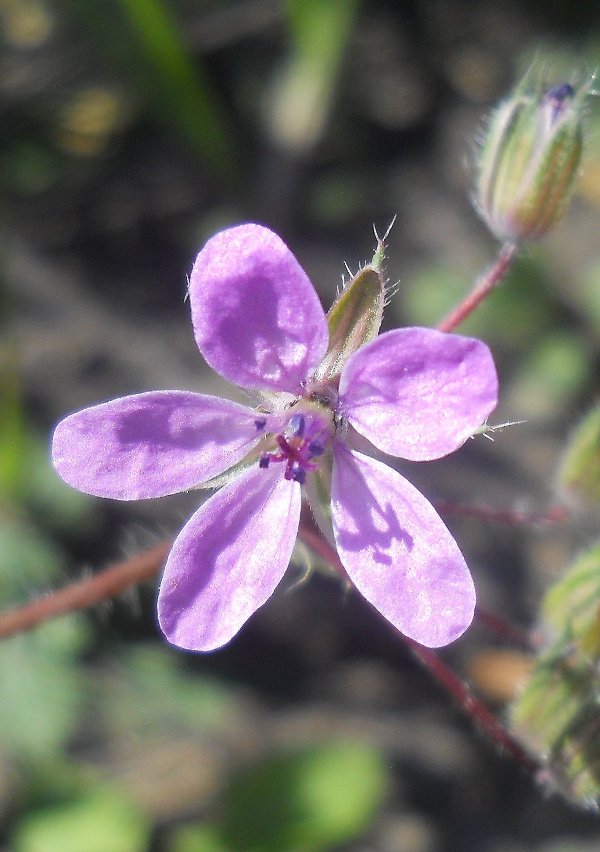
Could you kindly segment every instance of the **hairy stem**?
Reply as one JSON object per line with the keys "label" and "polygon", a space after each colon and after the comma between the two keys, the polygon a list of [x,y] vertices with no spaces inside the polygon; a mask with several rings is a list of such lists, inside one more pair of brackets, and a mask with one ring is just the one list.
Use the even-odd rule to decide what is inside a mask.
{"label": "hairy stem", "polygon": [[438,330],[445,332],[451,332],[471,314],[475,309],[496,287],[504,278],[508,272],[516,256],[518,249],[518,245],[511,242],[503,244],[493,265],[477,279],[472,289],[468,294],[437,326]]}
{"label": "hairy stem", "polygon": [[[0,613],[0,637],[4,638],[34,628],[48,619],[74,611],[88,608],[102,601],[116,596],[128,588],[152,577],[159,571],[172,544],[171,540],[165,540],[154,547],[126,560],[111,566],[98,573],[24,605]],[[433,650],[424,647],[394,630],[394,638],[402,640],[415,656],[428,670],[434,678],[452,697],[463,711],[489,739],[504,751],[509,753],[529,772],[536,774],[542,767],[527,754],[482,701],[475,697],[469,688]],[[316,529],[309,516],[304,514],[298,536],[325,560],[344,578],[345,573],[336,552]]]}
{"label": "hairy stem", "polygon": [[460,679],[433,650],[423,647],[408,637],[402,636],[404,642],[423,666],[427,669],[434,678],[451,696],[462,710],[474,723],[481,732],[502,751],[508,753],[528,772],[536,777],[544,768],[525,751],[483,702],[474,695],[467,684]]}
{"label": "hairy stem", "polygon": [[128,588],[150,578],[157,573],[163,564],[172,542],[167,540],[122,562],[115,564],[92,576],[85,578],[31,602],[0,613],[0,638],[7,637],[33,628],[51,618],[74,611],[88,608],[104,600],[115,597]]}

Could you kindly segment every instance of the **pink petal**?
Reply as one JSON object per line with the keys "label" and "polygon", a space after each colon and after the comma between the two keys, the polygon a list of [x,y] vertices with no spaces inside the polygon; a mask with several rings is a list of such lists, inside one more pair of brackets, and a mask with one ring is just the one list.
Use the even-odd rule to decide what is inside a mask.
{"label": "pink petal", "polygon": [[497,404],[498,381],[493,359],[487,346],[478,340],[425,328],[406,328],[388,332],[368,343],[355,353],[345,366],[340,383],[341,406],[354,428],[381,450],[395,456],[418,461],[439,458],[459,448],[485,420]]}
{"label": "pink petal", "polygon": [[199,348],[206,361],[219,373],[241,387],[299,392],[301,383],[320,362],[327,350],[328,334],[326,318],[312,284],[292,253],[278,236],[266,228],[255,224],[246,224],[219,232],[208,241],[197,257],[192,271],[189,290],[195,336]]}
{"label": "pink petal", "polygon": [[74,413],[60,422],[54,431],[52,452],[54,467],[64,480],[77,489],[96,496],[130,500],[161,496],[189,489],[222,472],[241,459],[259,439],[255,423],[256,413],[250,408],[219,398],[178,391],[162,391],[124,397]]}
{"label": "pink petal", "polygon": [[475,592],[469,571],[458,546],[430,503],[405,479],[388,466],[342,446],[335,448],[332,488],[332,509],[334,530],[338,552],[349,577],[360,593],[403,634],[428,647],[438,647],[449,643],[462,634],[471,623],[475,604]]}
{"label": "pink petal", "polygon": [[161,628],[171,643],[188,650],[209,651],[221,647],[231,640],[250,616],[267,601],[283,576],[290,560],[298,528],[301,498],[299,485],[283,479],[281,465],[265,470],[256,467],[221,489],[194,514],[177,538],[169,555],[159,592],[158,615]]}

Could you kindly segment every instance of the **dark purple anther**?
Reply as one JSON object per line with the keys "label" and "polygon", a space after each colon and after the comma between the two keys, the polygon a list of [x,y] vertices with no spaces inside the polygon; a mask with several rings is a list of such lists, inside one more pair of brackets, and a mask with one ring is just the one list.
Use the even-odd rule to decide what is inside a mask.
{"label": "dark purple anther", "polygon": [[270,456],[267,454],[263,454],[259,459],[259,466],[261,469],[265,469],[269,467],[270,460]]}
{"label": "dark purple anther", "polygon": [[323,446],[319,442],[315,441],[311,441],[308,445],[308,450],[311,457],[317,457],[322,455],[325,451]]}
{"label": "dark purple anther", "polygon": [[569,83],[562,83],[551,87],[545,94],[544,99],[551,105],[552,111],[552,121],[556,121],[557,116],[563,111],[566,100],[574,96],[574,89]]}
{"label": "dark purple anther", "polygon": [[554,86],[549,89],[544,97],[557,102],[563,102],[566,98],[574,96],[574,89],[569,83],[562,83]]}
{"label": "dark purple anther", "polygon": [[266,418],[255,419],[255,426],[258,431],[262,431],[265,428],[266,424]]}
{"label": "dark purple anther", "polygon": [[306,482],[306,470],[298,463],[294,463],[291,468],[291,478],[295,481],[302,485]]}

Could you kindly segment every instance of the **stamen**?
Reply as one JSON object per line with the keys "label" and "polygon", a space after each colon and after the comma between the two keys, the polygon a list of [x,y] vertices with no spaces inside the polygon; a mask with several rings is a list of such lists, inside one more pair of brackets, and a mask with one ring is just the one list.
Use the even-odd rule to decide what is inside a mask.
{"label": "stamen", "polygon": [[[295,481],[301,485],[305,483],[308,472],[316,470],[318,465],[313,460],[324,454],[331,436],[332,422],[316,413],[296,412],[290,416],[282,431],[274,436],[277,447],[276,452],[264,452],[259,459],[259,467],[263,469],[268,468],[271,462],[285,462],[284,478],[289,481]],[[257,427],[263,420],[256,420]]]}
{"label": "stamen", "polygon": [[292,474],[292,479],[297,482],[301,485],[305,483],[306,479],[306,471],[299,463],[295,462],[292,466],[291,470]]}
{"label": "stamen", "polygon": [[254,421],[257,431],[261,431],[265,428],[266,424],[266,418],[261,418]]}

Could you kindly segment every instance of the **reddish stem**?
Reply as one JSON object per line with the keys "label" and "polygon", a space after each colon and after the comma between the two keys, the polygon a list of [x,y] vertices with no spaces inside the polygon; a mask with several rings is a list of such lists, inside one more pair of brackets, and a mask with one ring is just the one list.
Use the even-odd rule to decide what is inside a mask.
{"label": "reddish stem", "polygon": [[489,507],[455,503],[451,501],[436,500],[434,503],[437,510],[442,514],[448,514],[505,524],[511,526],[533,526],[566,522],[569,516],[568,510],[560,506],[553,506],[542,512],[529,512],[506,509],[494,509]]}
{"label": "reddish stem", "polygon": [[0,613],[0,639],[32,628],[51,618],[70,612],[88,608],[99,602],[116,596],[128,588],[152,577],[160,569],[171,546],[171,541],[164,541],[154,547],[126,560],[111,566],[92,576],[81,580],[22,606]]}
{"label": "reddish stem", "polygon": [[323,561],[332,567],[335,571],[344,581],[348,582],[348,578],[345,570],[340,560],[337,552],[326,539],[317,526],[307,505],[303,502],[300,524],[298,534],[299,539],[318,555]]}
{"label": "reddish stem", "polygon": [[[152,548],[114,565],[88,578],[81,580],[42,598],[0,614],[0,637],[7,637],[32,628],[51,618],[70,612],[87,608],[103,600],[114,597],[130,587],[150,578],[159,571],[172,544],[169,539]],[[394,630],[394,637],[401,639],[423,665],[454,699],[460,707],[497,746],[508,752],[529,771],[535,774],[541,769],[540,765],[528,755],[491,712],[435,653]],[[337,553],[314,526],[312,518],[304,514],[299,532],[300,538],[338,571],[342,576],[346,576]]]}
{"label": "reddish stem", "polygon": [[503,751],[509,753],[529,772],[535,776],[543,769],[542,765],[529,755],[498,720],[483,702],[474,696],[467,684],[460,679],[433,650],[424,647],[405,636],[398,634],[420,662],[431,673],[434,678],[452,697],[458,704],[461,709],[489,739]]}
{"label": "reddish stem", "polygon": [[438,324],[437,328],[444,332],[451,332],[471,314],[475,309],[495,288],[505,277],[510,268],[518,250],[517,243],[506,243],[501,247],[494,265],[477,279],[471,291],[458,306],[454,308],[448,316]]}
{"label": "reddish stem", "polygon": [[503,618],[491,612],[477,604],[475,611],[475,620],[489,631],[510,644],[527,651],[535,650],[536,646],[536,638],[534,633],[506,622]]}

